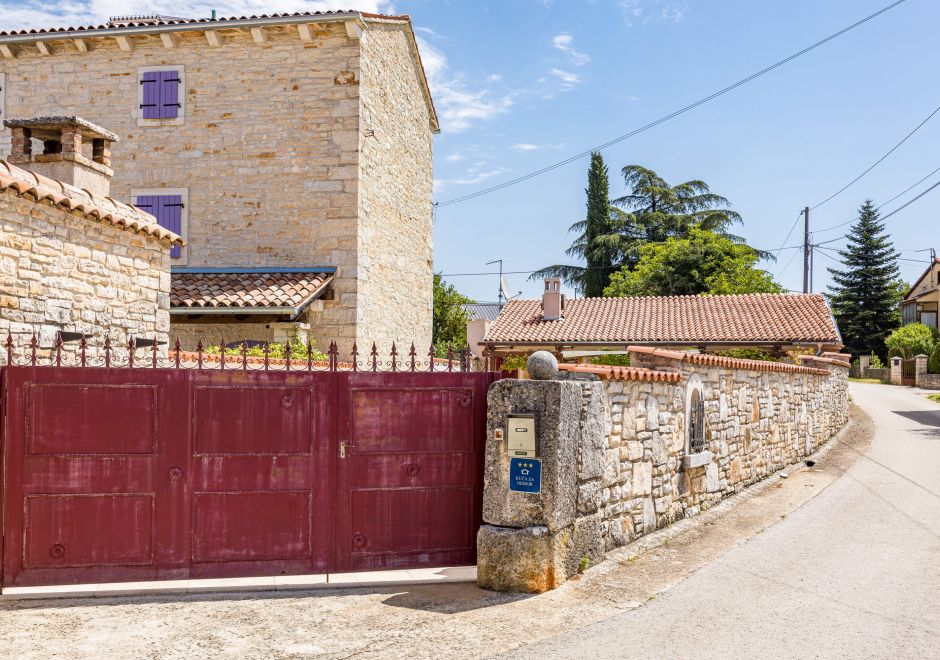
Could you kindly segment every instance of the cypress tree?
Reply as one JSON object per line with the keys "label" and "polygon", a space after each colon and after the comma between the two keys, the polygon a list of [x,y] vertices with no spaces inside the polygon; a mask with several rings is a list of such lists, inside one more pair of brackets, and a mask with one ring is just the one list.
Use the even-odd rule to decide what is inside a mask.
{"label": "cypress tree", "polygon": [[844,269],[829,268],[835,284],[830,287],[830,302],[847,350],[854,355],[886,354],[885,337],[900,324],[898,293],[899,268],[897,262],[898,255],[871,200],[866,200],[860,209],[858,221],[851,227],[846,248],[839,252]]}
{"label": "cypress tree", "polygon": [[583,296],[588,297],[600,297],[607,286],[611,275],[616,270],[611,250],[597,244],[597,237],[611,234],[611,207],[609,197],[609,185],[608,170],[600,153],[593,151],[588,173],[587,200],[587,212],[585,224],[584,253],[586,260],[586,269],[583,274]]}

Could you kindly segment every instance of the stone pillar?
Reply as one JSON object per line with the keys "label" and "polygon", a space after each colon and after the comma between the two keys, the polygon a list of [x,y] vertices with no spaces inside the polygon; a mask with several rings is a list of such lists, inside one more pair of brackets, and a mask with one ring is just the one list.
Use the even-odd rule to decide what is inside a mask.
{"label": "stone pillar", "polygon": [[[598,513],[578,515],[579,479],[597,479],[603,475],[605,445],[603,387],[598,381],[504,379],[493,384],[489,390],[483,512],[484,523],[478,534],[478,583],[482,588],[501,591],[540,593],[560,586],[568,577],[579,572],[584,557],[590,565],[601,561],[605,549],[602,523]],[[541,489],[539,493],[511,492],[509,482],[510,458],[507,449],[506,419],[514,414],[535,414],[538,458],[541,462]]]}
{"label": "stone pillar", "polygon": [[870,362],[871,358],[870,355],[859,355],[859,361],[860,377],[865,377],[866,370],[870,367]]}
{"label": "stone pillar", "polygon": [[82,154],[82,136],[79,130],[71,127],[63,130],[61,134],[61,150],[64,156],[72,155],[73,156]]}
{"label": "stone pillar", "polygon": [[915,356],[915,385],[919,387],[921,386],[922,378],[928,373],[928,356],[923,354]]}
{"label": "stone pillar", "polygon": [[891,371],[890,376],[890,384],[895,385],[902,385],[902,358],[898,356],[890,357],[890,367]]}
{"label": "stone pillar", "polygon": [[32,154],[31,130],[21,127],[13,127],[11,130],[11,157],[22,159],[29,159]]}

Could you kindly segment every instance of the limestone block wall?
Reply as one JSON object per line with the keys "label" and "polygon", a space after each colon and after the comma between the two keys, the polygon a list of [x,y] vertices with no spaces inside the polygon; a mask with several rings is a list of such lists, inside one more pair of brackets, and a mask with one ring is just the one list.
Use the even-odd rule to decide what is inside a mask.
{"label": "limestone block wall", "polygon": [[360,347],[376,342],[380,350],[389,350],[392,341],[407,349],[413,341],[419,351],[426,351],[431,342],[433,251],[432,174],[432,134],[428,128],[431,118],[422,90],[415,82],[422,73],[412,52],[407,32],[398,24],[373,23],[363,36],[360,56],[361,84],[359,172],[359,224],[358,341]]}
{"label": "limestone block wall", "polygon": [[[848,423],[848,363],[843,356],[804,358],[801,365],[740,360],[639,347],[631,349],[631,368],[565,365],[554,381],[501,381],[490,388],[490,421],[484,501],[484,525],[478,539],[480,585],[499,590],[541,591],[555,587],[584,564],[597,563],[605,552],[714,505],[720,500],[806,457]],[[508,415],[543,399],[546,390],[560,388],[568,394],[555,400],[560,410],[553,413],[544,432],[553,438],[543,458],[543,472],[554,470],[547,465],[572,452],[578,457],[572,484],[552,483],[548,494],[511,493],[506,485],[508,458],[504,444],[493,439]],[[692,394],[697,391],[705,403],[705,451],[691,453],[688,440]],[[561,511],[571,511],[569,525],[549,524]],[[557,420],[565,420],[571,431],[551,436]]]}
{"label": "limestone block wall", "polygon": [[[0,338],[12,333],[20,355],[34,333],[38,337],[41,352],[47,353],[54,345],[56,331],[85,332],[89,337],[89,356],[98,353],[106,334],[116,346],[126,345],[129,338],[138,337],[167,342],[169,325],[169,247],[155,239],[69,213],[63,209],[6,191],[0,193]],[[65,344],[66,352],[78,350],[75,343]]]}

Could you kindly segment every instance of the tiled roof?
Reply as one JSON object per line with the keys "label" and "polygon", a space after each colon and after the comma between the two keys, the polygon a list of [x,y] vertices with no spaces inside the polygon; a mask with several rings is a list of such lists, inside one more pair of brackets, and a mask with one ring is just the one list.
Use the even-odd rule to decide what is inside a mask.
{"label": "tiled roof", "polygon": [[93,221],[111,225],[134,233],[148,236],[170,245],[184,245],[183,239],[178,235],[160,226],[154,217],[136,208],[117,201],[110,197],[104,197],[70,185],[15,166],[0,160],[0,192],[10,190],[21,196],[30,197],[38,203],[44,202]]}
{"label": "tiled roof", "polygon": [[362,15],[362,17],[388,20],[409,21],[410,17],[406,15],[390,15],[372,14],[348,10],[321,11],[265,14],[233,17],[207,18],[182,18],[158,16],[154,17],[141,17],[141,21],[123,20],[94,25],[0,31],[0,36],[27,35],[38,35],[111,30],[118,28],[140,28],[183,25],[198,25],[205,28],[218,27],[226,27],[226,23],[240,21],[291,18],[309,18],[314,20],[318,18]]}
{"label": "tiled roof", "polygon": [[[781,362],[733,358],[725,356],[662,349],[658,348],[639,346],[631,346],[628,350],[632,353],[639,353],[694,364],[741,370],[771,372],[782,372],[806,374],[828,375],[828,370]],[[813,356],[806,356],[807,360],[817,361],[825,363],[835,363],[841,366],[850,366],[828,358],[820,358]]]}
{"label": "tiled roof", "polygon": [[565,301],[562,320],[542,321],[541,300],[509,301],[483,341],[492,344],[596,344],[663,343],[670,344],[823,342],[841,344],[841,339],[834,320],[823,296],[819,294],[747,294],[739,295],[603,298],[571,299]]}
{"label": "tiled roof", "polygon": [[649,369],[620,366],[592,365],[582,364],[567,364],[563,363],[558,365],[560,370],[569,372],[594,374],[604,379],[613,380],[656,382],[681,382],[681,375],[677,372],[658,371]]}
{"label": "tiled roof", "polygon": [[170,302],[171,308],[197,311],[209,309],[229,310],[235,313],[248,309],[269,308],[283,308],[279,310],[272,309],[271,313],[290,311],[295,313],[300,311],[324,292],[334,277],[333,272],[311,271],[274,272],[172,272]]}

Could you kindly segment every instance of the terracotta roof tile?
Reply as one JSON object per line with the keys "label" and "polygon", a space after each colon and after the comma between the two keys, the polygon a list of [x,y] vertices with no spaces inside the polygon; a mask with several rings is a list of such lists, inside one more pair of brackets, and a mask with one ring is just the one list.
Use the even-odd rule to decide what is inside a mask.
{"label": "terracotta roof tile", "polygon": [[[694,364],[741,370],[771,372],[784,372],[804,374],[829,375],[827,370],[782,362],[733,358],[725,356],[662,349],[643,346],[631,346],[627,349],[632,353],[639,353]],[[843,364],[838,361],[825,358],[818,358],[810,356],[800,356],[806,359],[828,363]]]}
{"label": "terracotta roof tile", "polygon": [[172,308],[191,308],[195,311],[201,308],[232,309],[275,307],[287,307],[299,310],[323,293],[334,277],[333,272],[315,271],[298,272],[214,272],[210,273],[172,272],[170,302]]}
{"label": "terracotta roof tile", "polygon": [[631,367],[598,365],[568,364],[558,364],[560,371],[593,374],[605,379],[614,380],[655,382],[681,382],[682,375],[677,372],[658,371],[649,369]]}
{"label": "terracotta roof tile", "polygon": [[69,212],[78,214],[89,220],[111,225],[131,232],[148,236],[170,245],[184,245],[183,239],[178,235],[160,226],[154,217],[136,208],[117,201],[110,197],[104,197],[70,185],[15,166],[0,159],[0,192],[10,190],[21,196],[28,196],[37,202],[45,202]]}
{"label": "terracotta roof tile", "polygon": [[841,344],[841,338],[824,297],[819,294],[748,294],[740,295],[641,297],[571,299],[565,301],[562,320],[542,321],[540,299],[509,301],[485,338],[485,342],[501,344],[604,343],[618,344],[637,343],[758,343],[821,342]]}

